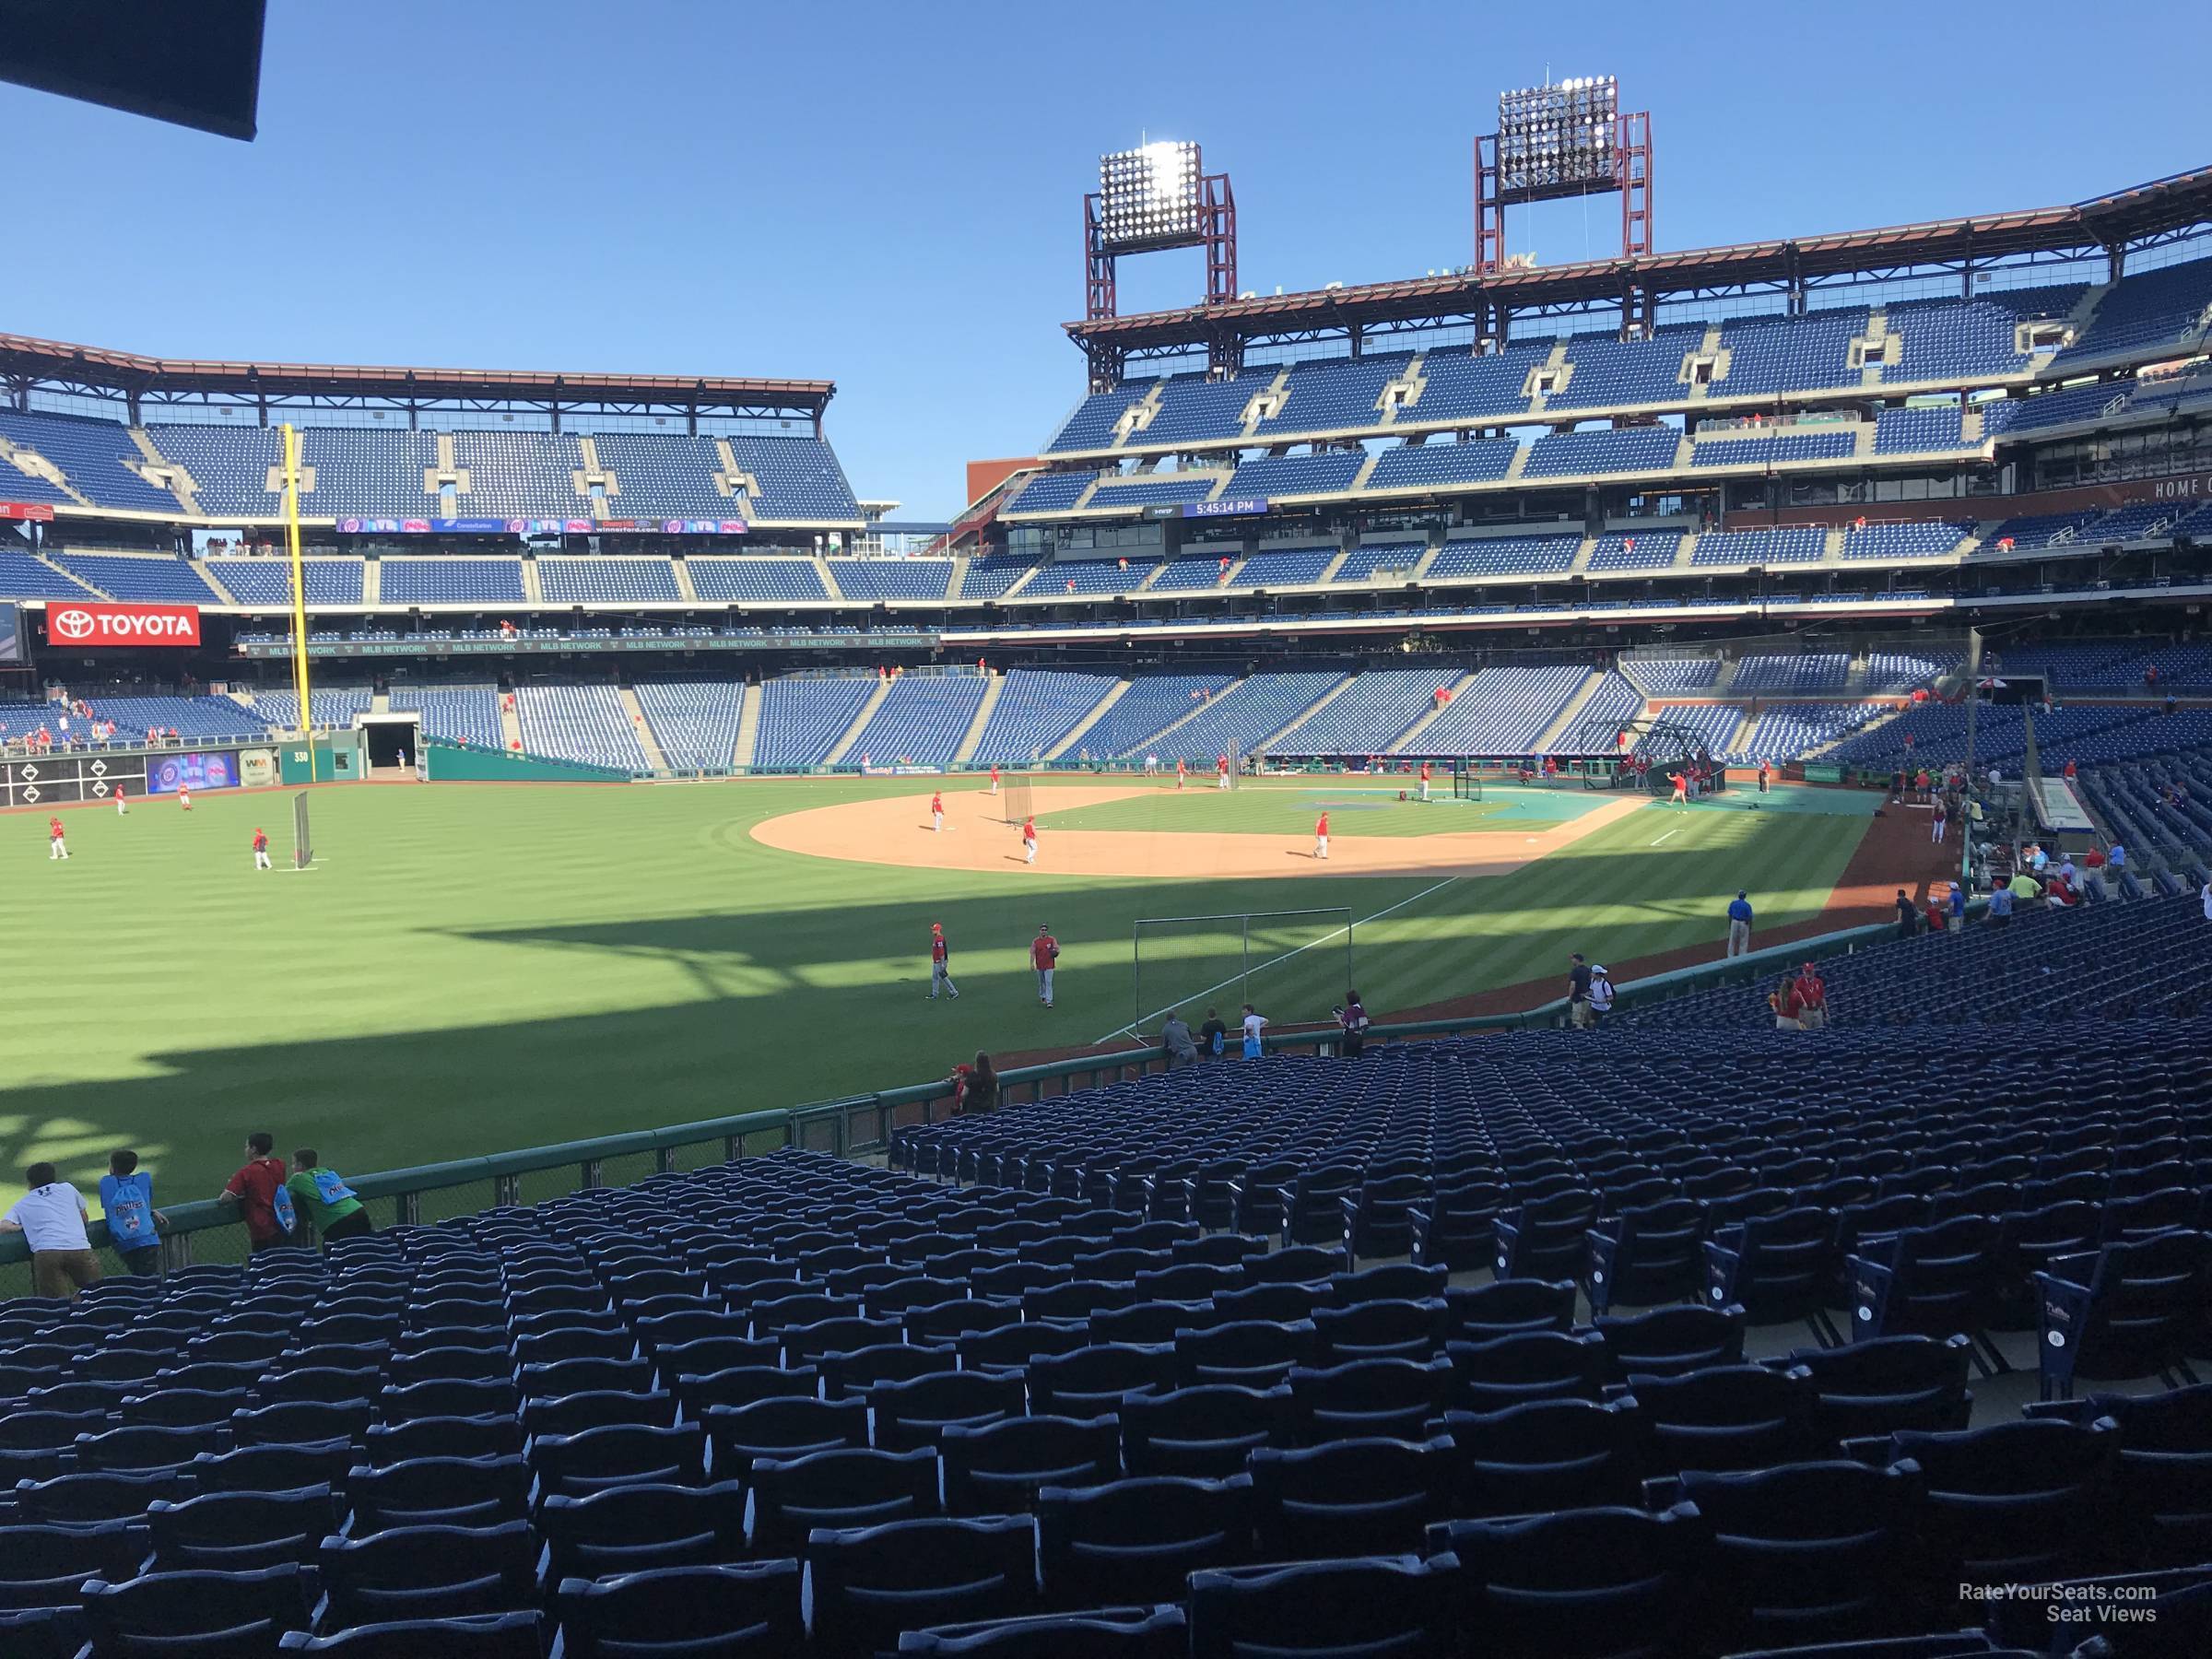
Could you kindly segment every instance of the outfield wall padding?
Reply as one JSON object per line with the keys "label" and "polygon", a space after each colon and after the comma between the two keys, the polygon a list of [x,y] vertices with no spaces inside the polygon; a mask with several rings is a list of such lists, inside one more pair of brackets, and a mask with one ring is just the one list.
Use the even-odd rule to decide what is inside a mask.
{"label": "outfield wall padding", "polygon": [[459,743],[425,735],[419,740],[422,774],[428,781],[628,782],[630,774],[619,770]]}

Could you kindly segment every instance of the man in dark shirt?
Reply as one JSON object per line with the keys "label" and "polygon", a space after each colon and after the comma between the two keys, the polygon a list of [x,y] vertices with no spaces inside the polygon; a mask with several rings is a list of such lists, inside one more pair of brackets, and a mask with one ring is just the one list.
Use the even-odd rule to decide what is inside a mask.
{"label": "man in dark shirt", "polygon": [[1904,889],[1899,888],[1896,895],[1895,904],[1898,916],[1900,937],[1913,937],[1918,932],[1918,911],[1913,901]]}
{"label": "man in dark shirt", "polygon": [[1218,1059],[1224,1054],[1226,1044],[1226,1027],[1218,1017],[1217,1008],[1207,1007],[1206,1018],[1199,1030],[1199,1048],[1201,1055],[1207,1060]]}
{"label": "man in dark shirt", "polygon": [[1571,971],[1569,998],[1571,1024],[1578,1029],[1588,1029],[1594,1024],[1589,1003],[1591,973],[1583,953],[1573,953],[1571,959]]}

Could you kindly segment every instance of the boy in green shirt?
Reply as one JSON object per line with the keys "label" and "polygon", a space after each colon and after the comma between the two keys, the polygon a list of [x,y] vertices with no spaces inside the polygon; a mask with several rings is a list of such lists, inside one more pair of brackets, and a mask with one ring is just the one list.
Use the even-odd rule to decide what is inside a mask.
{"label": "boy in green shirt", "polygon": [[310,1219],[326,1248],[331,1243],[374,1231],[371,1217],[340,1175],[322,1166],[316,1150],[303,1147],[293,1154],[294,1171],[286,1184],[299,1206]]}

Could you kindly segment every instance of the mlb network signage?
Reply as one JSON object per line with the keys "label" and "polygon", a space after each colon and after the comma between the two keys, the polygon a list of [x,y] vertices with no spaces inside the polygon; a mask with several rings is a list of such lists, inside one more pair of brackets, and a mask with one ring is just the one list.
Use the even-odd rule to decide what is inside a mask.
{"label": "mlb network signage", "polygon": [[45,618],[49,644],[72,648],[93,649],[141,646],[198,646],[201,642],[199,608],[192,605],[132,604],[57,602],[48,605]]}
{"label": "mlb network signage", "polygon": [[1207,518],[1262,514],[1267,512],[1270,504],[1265,498],[1241,498],[1182,504],[1180,515],[1185,518]]}

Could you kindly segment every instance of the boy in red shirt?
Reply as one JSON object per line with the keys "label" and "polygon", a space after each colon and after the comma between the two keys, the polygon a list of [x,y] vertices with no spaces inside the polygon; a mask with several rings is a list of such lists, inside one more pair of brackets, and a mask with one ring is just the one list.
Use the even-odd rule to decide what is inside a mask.
{"label": "boy in red shirt", "polygon": [[65,860],[70,856],[65,845],[65,830],[58,816],[50,816],[49,825],[50,841],[50,861],[56,859]]}
{"label": "boy in red shirt", "polygon": [[230,1179],[215,1201],[239,1206],[249,1238],[251,1253],[291,1245],[296,1213],[287,1184],[289,1171],[284,1162],[272,1157],[273,1135],[258,1131],[246,1138],[245,1150],[248,1160]]}
{"label": "boy in red shirt", "polygon": [[264,829],[256,827],[252,839],[252,847],[254,858],[254,867],[258,870],[266,870],[272,867],[268,853],[268,839]]}
{"label": "boy in red shirt", "polygon": [[1030,949],[1033,967],[1038,975],[1040,1001],[1047,1008],[1053,1006],[1053,975],[1060,947],[1047,926],[1041,924]]}
{"label": "boy in red shirt", "polygon": [[1325,810],[1319,815],[1314,830],[1315,844],[1313,856],[1318,860],[1325,861],[1328,857],[1329,824],[1328,816]]}
{"label": "boy in red shirt", "polygon": [[1033,816],[1025,819],[1021,833],[1026,864],[1032,865],[1037,861],[1037,836]]}
{"label": "boy in red shirt", "polygon": [[1687,810],[1688,780],[1685,773],[1677,771],[1668,774],[1673,789],[1670,805],[1680,805]]}
{"label": "boy in red shirt", "polygon": [[933,829],[938,832],[942,832],[944,812],[940,792],[933,792],[930,808],[933,820]]}
{"label": "boy in red shirt", "polygon": [[1807,960],[1792,986],[1800,1005],[1798,1018],[1802,1030],[1821,1030],[1826,1024],[1826,994],[1824,979],[1818,972],[1815,963]]}

